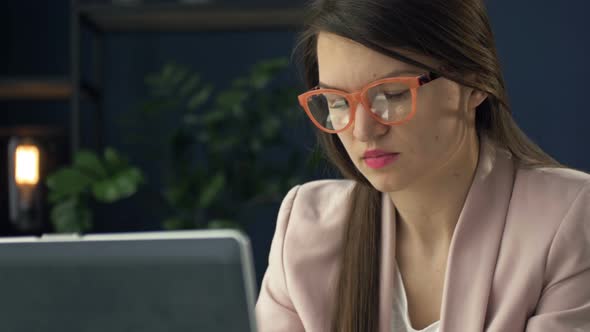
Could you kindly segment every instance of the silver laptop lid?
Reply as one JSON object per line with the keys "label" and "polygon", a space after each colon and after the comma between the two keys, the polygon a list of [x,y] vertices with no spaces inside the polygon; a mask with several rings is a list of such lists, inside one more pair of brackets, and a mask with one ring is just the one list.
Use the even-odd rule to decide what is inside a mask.
{"label": "silver laptop lid", "polygon": [[159,331],[255,331],[254,306],[256,291],[250,244],[246,236],[238,231],[225,230],[221,231],[184,231],[108,234],[78,236],[66,235],[0,239],[0,314],[3,331],[58,331],[69,332],[140,331],[144,332]]}

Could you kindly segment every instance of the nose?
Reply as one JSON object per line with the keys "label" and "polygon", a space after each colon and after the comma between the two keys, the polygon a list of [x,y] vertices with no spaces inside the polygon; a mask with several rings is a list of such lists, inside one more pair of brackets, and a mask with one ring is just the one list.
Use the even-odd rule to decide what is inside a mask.
{"label": "nose", "polygon": [[377,137],[384,135],[389,130],[389,126],[383,124],[379,122],[375,119],[369,114],[370,110],[366,109],[362,103],[358,103],[355,115],[353,126],[353,136],[358,140],[362,142],[367,142],[373,140]]}

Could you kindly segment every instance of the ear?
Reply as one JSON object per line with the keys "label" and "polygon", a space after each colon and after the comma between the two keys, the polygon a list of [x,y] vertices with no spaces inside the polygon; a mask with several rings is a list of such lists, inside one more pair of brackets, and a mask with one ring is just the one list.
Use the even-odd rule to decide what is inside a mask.
{"label": "ear", "polygon": [[488,97],[488,94],[482,91],[473,89],[474,90],[471,90],[468,102],[468,109],[474,109],[478,107]]}

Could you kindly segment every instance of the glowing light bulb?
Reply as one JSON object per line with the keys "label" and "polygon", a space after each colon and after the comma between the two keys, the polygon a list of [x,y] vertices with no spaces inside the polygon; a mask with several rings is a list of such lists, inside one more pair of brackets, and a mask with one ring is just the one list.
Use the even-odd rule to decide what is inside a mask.
{"label": "glowing light bulb", "polygon": [[15,180],[18,185],[36,185],[39,181],[39,149],[33,145],[20,145],[16,147],[15,170]]}

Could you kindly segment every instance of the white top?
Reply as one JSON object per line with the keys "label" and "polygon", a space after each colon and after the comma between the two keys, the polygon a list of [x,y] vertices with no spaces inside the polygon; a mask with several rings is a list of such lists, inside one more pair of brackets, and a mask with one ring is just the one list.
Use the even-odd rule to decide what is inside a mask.
{"label": "white top", "polygon": [[427,327],[421,330],[417,330],[412,327],[409,316],[407,305],[407,299],[402,277],[397,266],[397,261],[395,268],[396,272],[396,276],[394,279],[393,323],[393,332],[438,332],[439,330],[440,320],[433,323]]}

